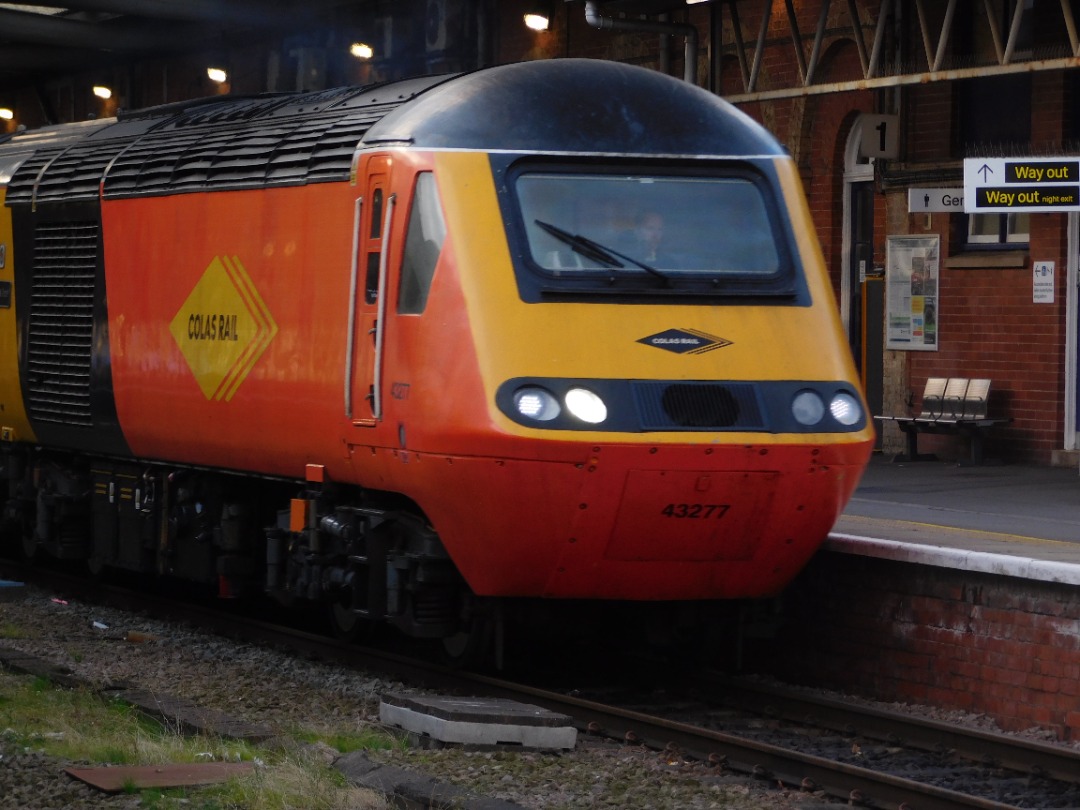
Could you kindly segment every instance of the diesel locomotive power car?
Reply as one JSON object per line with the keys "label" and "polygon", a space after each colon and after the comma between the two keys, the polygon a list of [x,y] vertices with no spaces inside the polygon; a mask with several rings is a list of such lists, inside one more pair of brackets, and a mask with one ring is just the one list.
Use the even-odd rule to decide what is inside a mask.
{"label": "diesel locomotive power car", "polygon": [[752,120],[713,94],[653,71],[605,61],[565,58],[318,93],[215,98],[12,135],[0,144],[0,408],[6,527],[28,553],[85,561],[93,572],[121,569],[206,583],[226,597],[258,591],[282,601],[325,601],[342,632],[387,621],[415,637],[473,639],[507,599],[676,601],[729,600],[776,595],[806,563],[843,509],[869,457],[873,436],[796,168],[779,144]]}

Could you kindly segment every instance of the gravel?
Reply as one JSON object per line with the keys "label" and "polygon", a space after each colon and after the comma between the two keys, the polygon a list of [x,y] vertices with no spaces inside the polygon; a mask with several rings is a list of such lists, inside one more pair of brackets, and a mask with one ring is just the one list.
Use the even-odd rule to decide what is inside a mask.
{"label": "gravel", "polygon": [[[300,728],[326,733],[349,732],[380,727],[378,712],[382,693],[418,691],[396,681],[334,667],[117,610],[62,600],[28,586],[22,599],[0,604],[0,645],[34,655],[70,669],[79,678],[99,686],[122,683],[181,698],[248,722],[266,724],[284,733]],[[581,735],[574,751],[560,754],[410,748],[368,753],[371,759],[450,782],[486,797],[514,802],[525,808],[637,808],[805,810],[829,805],[824,797],[785,789],[745,777],[720,773],[705,763],[685,761],[676,756]],[[0,808],[92,810],[141,806],[139,797],[104,795],[62,773],[70,764],[15,745],[12,732],[0,729]],[[373,810],[387,806],[381,798],[367,806]],[[142,644],[124,639],[143,638]]]}

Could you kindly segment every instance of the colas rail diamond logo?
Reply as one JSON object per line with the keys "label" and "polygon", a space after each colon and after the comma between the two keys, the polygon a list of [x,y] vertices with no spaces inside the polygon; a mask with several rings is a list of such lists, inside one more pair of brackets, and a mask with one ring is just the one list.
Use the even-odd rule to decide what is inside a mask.
{"label": "colas rail diamond logo", "polygon": [[181,351],[207,400],[229,401],[277,333],[278,327],[239,259],[219,256],[214,258],[170,324],[170,331]]}
{"label": "colas rail diamond logo", "polygon": [[732,345],[732,341],[693,329],[671,329],[642,338],[636,342],[681,354],[701,354]]}

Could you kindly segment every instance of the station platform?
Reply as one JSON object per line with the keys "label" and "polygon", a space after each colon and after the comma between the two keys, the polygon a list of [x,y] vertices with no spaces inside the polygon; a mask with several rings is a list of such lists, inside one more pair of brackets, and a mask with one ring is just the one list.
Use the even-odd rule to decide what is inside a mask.
{"label": "station platform", "polygon": [[1080,472],[1074,467],[1044,467],[1021,465],[965,466],[939,461],[893,462],[889,456],[874,455],[850,503],[833,528],[824,550],[1030,579],[1080,585]]}

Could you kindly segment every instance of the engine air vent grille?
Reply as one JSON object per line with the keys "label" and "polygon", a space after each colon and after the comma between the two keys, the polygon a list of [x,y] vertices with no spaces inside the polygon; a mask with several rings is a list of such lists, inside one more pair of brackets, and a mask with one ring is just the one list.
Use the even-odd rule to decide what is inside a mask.
{"label": "engine air vent grille", "polygon": [[758,431],[767,429],[758,400],[756,386],[750,383],[715,382],[634,382],[635,398],[641,413],[642,427],[647,430],[737,430]]}
{"label": "engine air vent grille", "polygon": [[40,421],[82,426],[92,426],[90,383],[93,342],[95,285],[99,235],[97,222],[76,221],[44,223],[37,226],[34,243],[34,260],[27,355],[27,380],[28,408],[32,418]]}
{"label": "engine air vent grille", "polygon": [[51,161],[60,153],[60,149],[46,149],[39,150],[24,161],[14,173],[8,185],[5,200],[7,205],[13,205],[19,203],[29,203],[32,199],[35,183],[43,167]]}

